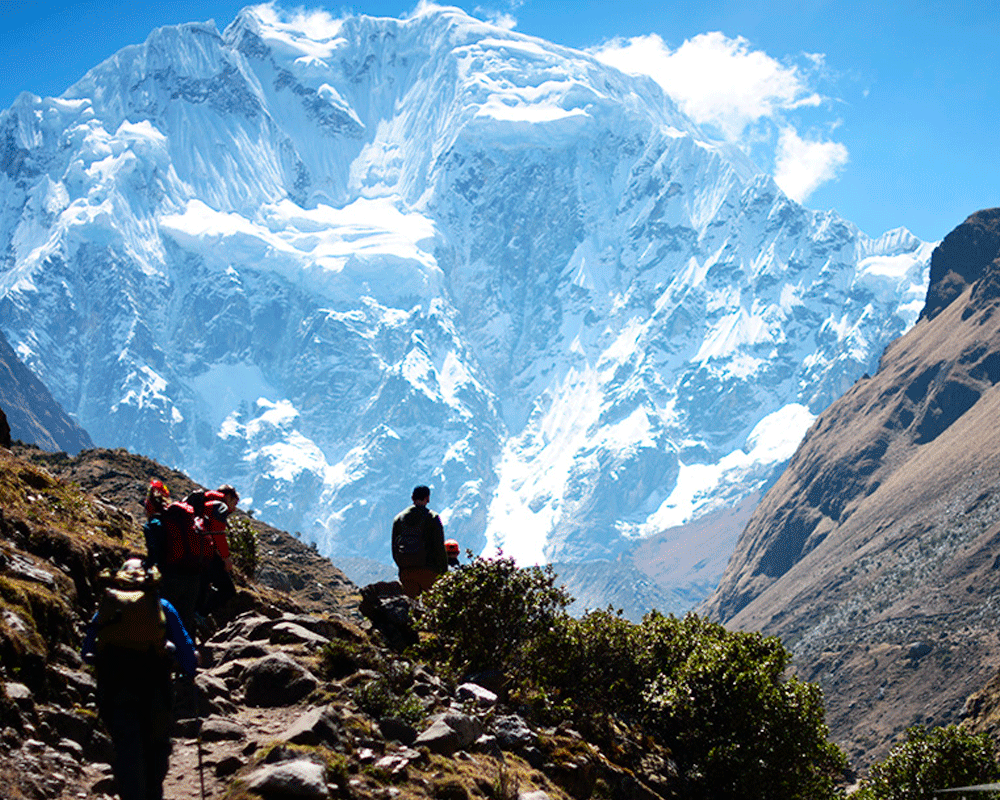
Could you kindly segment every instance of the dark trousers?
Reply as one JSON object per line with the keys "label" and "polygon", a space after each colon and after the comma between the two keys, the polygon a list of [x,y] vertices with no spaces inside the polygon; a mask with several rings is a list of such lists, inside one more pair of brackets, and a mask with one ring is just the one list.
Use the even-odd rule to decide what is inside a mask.
{"label": "dark trousers", "polygon": [[99,713],[112,740],[114,751],[113,769],[121,800],[162,800],[164,779],[168,771],[170,751],[171,693],[169,666],[162,658],[128,653],[118,657],[113,653],[100,655],[97,666]]}
{"label": "dark trousers", "polygon": [[195,624],[195,616],[202,584],[202,572],[172,571],[163,570],[159,594],[173,605],[192,640],[194,640],[196,631]]}
{"label": "dark trousers", "polygon": [[225,568],[224,560],[217,553],[212,559],[207,569],[203,574],[197,609],[200,614],[207,616],[223,606],[236,595],[236,589],[230,574]]}

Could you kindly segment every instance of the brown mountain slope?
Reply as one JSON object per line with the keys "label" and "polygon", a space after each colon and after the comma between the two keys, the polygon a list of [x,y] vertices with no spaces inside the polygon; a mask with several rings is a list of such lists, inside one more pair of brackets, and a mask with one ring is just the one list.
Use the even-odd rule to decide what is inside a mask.
{"label": "brown mountain slope", "polygon": [[17,357],[4,335],[0,331],[0,407],[6,414],[12,437],[47,450],[74,453],[93,445],[89,435],[69,417],[40,380]]}
{"label": "brown mountain slope", "polygon": [[799,672],[824,686],[832,735],[863,768],[883,752],[902,728],[919,721],[940,724],[958,720],[966,697],[984,686],[1000,662],[1000,646],[995,623],[1000,595],[1000,389],[1000,209],[976,213],[946,238],[933,255],[927,305],[916,327],[886,350],[877,375],[860,381],[817,420],[778,483],[767,493],[745,530],[718,589],[701,610],[734,628],[756,629],[781,636],[794,653]]}

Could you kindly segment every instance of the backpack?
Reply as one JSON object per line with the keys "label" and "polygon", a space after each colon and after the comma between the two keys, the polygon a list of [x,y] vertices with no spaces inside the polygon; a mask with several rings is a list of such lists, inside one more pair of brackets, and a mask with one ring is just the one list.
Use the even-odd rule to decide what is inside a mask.
{"label": "backpack", "polygon": [[427,553],[425,529],[426,514],[420,514],[411,509],[394,519],[391,544],[393,558],[398,567],[404,568],[423,567],[427,566]]}
{"label": "backpack", "polygon": [[204,532],[203,522],[190,504],[178,501],[169,505],[160,516],[160,524],[163,529],[163,546],[161,568],[171,571],[199,572],[207,567],[214,553],[214,543]]}
{"label": "backpack", "polygon": [[154,566],[148,570],[136,571],[121,571],[113,576],[106,569],[101,575],[102,581],[106,583],[95,618],[96,646],[98,653],[112,647],[162,655],[166,654],[166,617],[161,604],[158,590],[160,574]]}

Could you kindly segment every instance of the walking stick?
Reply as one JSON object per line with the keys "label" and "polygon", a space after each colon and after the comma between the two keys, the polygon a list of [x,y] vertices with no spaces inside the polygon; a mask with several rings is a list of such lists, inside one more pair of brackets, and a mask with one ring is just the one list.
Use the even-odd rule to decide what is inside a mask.
{"label": "walking stick", "polygon": [[203,721],[201,709],[201,693],[196,681],[192,678],[196,707],[197,731],[196,745],[197,749],[201,794],[201,800],[206,800],[206,796],[202,747],[202,729]]}

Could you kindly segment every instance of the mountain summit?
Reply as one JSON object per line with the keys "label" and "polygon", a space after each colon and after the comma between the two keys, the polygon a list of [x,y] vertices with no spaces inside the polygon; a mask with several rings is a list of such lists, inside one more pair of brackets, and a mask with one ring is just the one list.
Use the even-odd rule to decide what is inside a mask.
{"label": "mountain summit", "polygon": [[735,543],[735,529],[711,541],[683,535],[684,523],[753,498],[774,479],[817,414],[875,364],[885,345],[913,324],[922,303],[930,246],[899,229],[873,240],[832,212],[812,212],[791,201],[740,152],[703,134],[651,80],[623,75],[586,54],[480,22],[453,8],[425,7],[406,20],[283,14],[270,6],[244,10],[222,34],[211,23],[163,27],[95,68],[58,99],[23,95],[0,118],[0,327],[25,361],[101,445],[128,447],[184,469],[204,483],[232,481],[264,519],[300,533],[327,554],[389,560],[387,525],[417,483],[429,483],[448,532],[473,549],[499,548],[525,562],[614,560],[640,538],[678,529],[671,581],[689,597],[704,597],[714,586]]}

